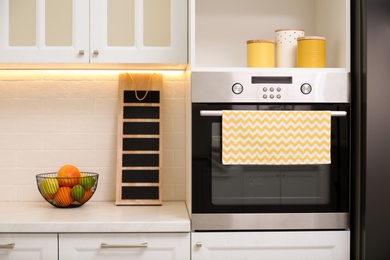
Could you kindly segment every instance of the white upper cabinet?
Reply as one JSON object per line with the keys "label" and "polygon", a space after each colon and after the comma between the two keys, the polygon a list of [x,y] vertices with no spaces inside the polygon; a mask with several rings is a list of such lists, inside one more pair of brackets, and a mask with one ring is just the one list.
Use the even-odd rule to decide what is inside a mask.
{"label": "white upper cabinet", "polygon": [[44,63],[75,64],[97,63],[134,64],[187,64],[187,0],[56,0],[1,0],[0,5],[0,63],[25,63],[40,64]]}
{"label": "white upper cabinet", "polygon": [[91,3],[91,51],[91,63],[163,63],[187,64],[187,0],[93,0]]}
{"label": "white upper cabinet", "polygon": [[88,18],[89,6],[89,0],[79,0],[75,1],[69,0],[2,0],[0,3],[0,63],[87,63],[89,59],[88,55],[89,43],[89,22]]}
{"label": "white upper cabinet", "polygon": [[292,28],[303,29],[306,36],[321,36],[326,38],[326,68],[333,68],[350,71],[350,0],[222,0],[190,0],[190,60],[191,70],[209,70],[233,68],[247,68],[246,40],[264,39],[275,40],[275,30]]}

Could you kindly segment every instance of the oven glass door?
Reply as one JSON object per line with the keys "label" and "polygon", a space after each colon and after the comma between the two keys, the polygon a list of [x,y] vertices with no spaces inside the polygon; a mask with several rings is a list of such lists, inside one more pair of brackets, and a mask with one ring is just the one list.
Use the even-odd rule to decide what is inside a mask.
{"label": "oven glass door", "polygon": [[[303,104],[277,105],[263,105],[241,104],[227,105],[223,104],[192,104],[192,213],[287,213],[348,212],[349,208],[350,155],[349,146],[349,105],[327,104],[307,105]],[[222,165],[222,116],[200,116],[200,110],[317,110],[346,111],[348,116],[331,118],[331,164],[315,165]]]}

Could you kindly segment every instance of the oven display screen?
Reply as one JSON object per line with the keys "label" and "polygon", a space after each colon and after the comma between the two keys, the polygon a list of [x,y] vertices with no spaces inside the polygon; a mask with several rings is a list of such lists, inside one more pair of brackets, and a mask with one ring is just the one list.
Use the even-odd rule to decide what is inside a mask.
{"label": "oven display screen", "polygon": [[253,76],[251,82],[253,84],[292,84],[292,77],[290,76],[283,76],[279,77],[275,76]]}

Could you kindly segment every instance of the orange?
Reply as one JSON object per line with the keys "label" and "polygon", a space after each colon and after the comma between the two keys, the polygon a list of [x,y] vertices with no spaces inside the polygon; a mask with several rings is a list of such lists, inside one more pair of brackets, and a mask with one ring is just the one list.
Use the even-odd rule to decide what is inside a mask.
{"label": "orange", "polygon": [[92,195],[92,189],[87,189],[89,190],[85,190],[84,195],[80,200],[77,201],[80,203],[84,203],[90,199]]}
{"label": "orange", "polygon": [[70,205],[74,200],[71,195],[71,188],[69,187],[60,187],[57,192],[54,196],[54,200],[57,206],[62,207],[66,207]]}
{"label": "orange", "polygon": [[44,197],[49,200],[53,200],[55,195],[56,194],[44,194]]}
{"label": "orange", "polygon": [[79,179],[81,175],[79,169],[72,165],[68,164],[63,166],[57,171],[58,182],[60,186],[71,187],[75,186],[75,185],[79,184]]}

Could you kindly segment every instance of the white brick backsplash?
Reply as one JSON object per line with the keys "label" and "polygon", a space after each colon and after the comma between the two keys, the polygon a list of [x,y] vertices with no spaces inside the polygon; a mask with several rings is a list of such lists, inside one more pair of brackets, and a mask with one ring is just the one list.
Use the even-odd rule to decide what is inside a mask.
{"label": "white brick backsplash", "polygon": [[173,118],[173,128],[172,132],[185,133],[186,129],[185,123],[184,125],[183,122],[185,122],[185,116],[181,114],[177,115],[174,115]]}
{"label": "white brick backsplash", "polygon": [[84,98],[59,98],[57,99],[47,99],[43,100],[43,114],[48,115],[55,115],[59,116],[64,115],[92,115],[94,112],[94,102],[92,99]]}
{"label": "white brick backsplash", "polygon": [[42,142],[42,149],[45,150],[91,150],[95,148],[95,140],[94,136],[89,133],[81,134],[67,134],[62,133],[60,134],[47,134],[43,135]]}
{"label": "white brick backsplash", "polygon": [[[14,97],[13,99],[7,98],[1,98],[0,101],[0,114],[1,116],[6,115],[16,115],[18,114],[18,110],[19,102]],[[1,88],[0,91],[1,93]],[[4,88],[3,86],[2,88]]]}
{"label": "white brick backsplash", "polygon": [[8,141],[12,141],[10,149],[23,150],[33,150],[42,149],[42,144],[43,139],[42,138],[42,134],[30,133],[24,133],[20,134],[16,134],[12,135]]}
{"label": "white brick backsplash", "polygon": [[17,129],[17,121],[15,118],[15,116],[0,116],[0,122],[2,122],[0,125],[0,133],[15,133]]}
{"label": "white brick backsplash", "polygon": [[109,150],[116,151],[116,149],[117,141],[116,143],[117,138],[117,134],[115,133],[106,133],[108,134],[101,133],[97,133],[94,135],[95,139],[95,149],[100,150]]}
{"label": "white brick backsplash", "polygon": [[[70,163],[79,167],[81,171],[99,172],[99,187],[91,201],[115,201],[117,127],[118,85],[118,75],[123,71],[101,71],[97,70],[63,71],[50,70],[46,71],[26,71],[10,70],[0,72],[0,185],[0,201],[43,201],[36,186],[35,175],[39,173],[54,172],[62,165]],[[185,72],[164,73],[162,95],[163,119],[163,200],[185,200]]]}
{"label": "white brick backsplash", "polygon": [[20,116],[14,119],[16,123],[16,132],[21,133],[60,133],[68,131],[68,120],[64,120],[64,117],[53,116],[35,115],[30,115],[28,116]]}
{"label": "white brick backsplash", "polygon": [[89,115],[77,116],[69,117],[68,121],[69,126],[69,132],[82,133],[86,132],[91,133],[111,133],[116,132],[117,126],[117,117],[113,115]]}
{"label": "white brick backsplash", "polygon": [[118,102],[118,98],[112,99],[114,98],[98,98],[100,99],[95,99],[95,104],[94,102],[95,110],[95,114],[102,115],[108,115],[112,116],[115,115],[116,117]]}
{"label": "white brick backsplash", "polygon": [[36,185],[37,184],[33,185],[18,185],[17,188],[17,193],[16,198],[17,196],[17,201],[41,201],[43,198],[40,194]]}
{"label": "white brick backsplash", "polygon": [[116,162],[116,151],[106,150],[72,150],[69,155],[70,155],[70,161],[75,165],[86,168],[87,167],[111,167],[115,170]]}
{"label": "white brick backsplash", "polygon": [[163,137],[164,147],[166,149],[171,149],[175,150],[179,149],[180,150],[184,150],[185,148],[185,134],[183,133],[164,133]]}
{"label": "white brick backsplash", "polygon": [[18,150],[17,157],[17,163],[18,167],[35,167],[39,168],[40,167],[51,167],[58,170],[60,166],[65,164],[69,162],[69,151],[59,150],[54,151],[50,150]]}
{"label": "white brick backsplash", "polygon": [[6,81],[4,82],[0,82],[0,100],[10,98],[16,98],[17,96],[17,83],[13,82],[10,82]]}
{"label": "white brick backsplash", "polygon": [[179,149],[175,150],[174,151],[174,157],[175,167],[180,167],[180,169],[185,168],[186,164],[186,150],[182,150]]}
{"label": "white brick backsplash", "polygon": [[116,188],[114,183],[107,184],[99,181],[98,186],[95,193],[91,199],[91,201],[98,201],[115,200]]}
{"label": "white brick backsplash", "polygon": [[[16,189],[17,191],[17,186],[10,186],[0,185],[0,193],[1,201],[7,202],[12,201],[17,201],[17,194]],[[38,194],[39,196],[39,191]]]}
{"label": "white brick backsplash", "polygon": [[34,115],[38,115],[42,114],[43,108],[43,100],[39,98],[29,99],[31,98],[18,98],[16,99],[15,99],[17,107],[16,111],[18,115],[29,115],[27,116]]}
{"label": "white brick backsplash", "polygon": [[[6,178],[9,178],[9,175],[7,175],[7,167],[16,167],[17,165],[17,152],[14,150],[2,150],[4,149],[0,150],[0,164],[1,166],[0,175],[4,174]],[[0,177],[1,179],[1,175]]]}

